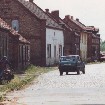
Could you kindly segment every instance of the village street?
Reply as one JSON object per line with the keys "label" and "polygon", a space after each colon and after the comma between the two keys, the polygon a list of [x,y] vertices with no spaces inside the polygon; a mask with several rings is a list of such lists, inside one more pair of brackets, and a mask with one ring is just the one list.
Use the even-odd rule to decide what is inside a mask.
{"label": "village street", "polygon": [[86,65],[86,74],[75,75],[77,74],[75,73],[68,73],[71,75],[65,75],[65,72],[63,76],[59,76],[59,72],[58,69],[44,74],[40,76],[39,77],[37,80],[33,81],[33,84],[25,89],[19,91],[15,91],[11,93],[8,94],[7,97],[10,101],[7,101],[5,105],[62,105],[81,104],[105,104],[105,63],[100,63],[102,64],[96,64]]}

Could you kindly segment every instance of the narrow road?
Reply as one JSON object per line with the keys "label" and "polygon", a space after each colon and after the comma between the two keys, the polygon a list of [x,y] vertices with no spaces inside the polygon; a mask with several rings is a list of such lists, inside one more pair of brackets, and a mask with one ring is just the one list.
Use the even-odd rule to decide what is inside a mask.
{"label": "narrow road", "polygon": [[57,70],[52,71],[48,73],[46,73],[40,76],[39,77],[37,80],[33,81],[33,84],[25,89],[24,90],[16,91],[13,92],[8,94],[7,97],[9,101],[5,102],[6,104],[4,105],[62,105],[81,104],[105,104],[105,63],[100,63],[102,64],[98,64],[86,65],[86,74],[75,75],[77,74],[75,73],[69,73],[69,75],[64,74],[63,76],[59,76],[59,71]]}

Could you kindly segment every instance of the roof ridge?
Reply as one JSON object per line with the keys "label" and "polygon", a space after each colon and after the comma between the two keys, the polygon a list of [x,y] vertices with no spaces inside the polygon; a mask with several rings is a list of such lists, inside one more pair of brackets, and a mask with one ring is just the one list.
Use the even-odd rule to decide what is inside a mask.
{"label": "roof ridge", "polygon": [[83,29],[85,29],[86,26],[80,22],[77,21],[73,19],[69,19],[71,20],[81,27]]}
{"label": "roof ridge", "polygon": [[61,29],[63,28],[58,24],[58,22],[53,19],[54,18],[45,13],[45,11],[44,11],[38,6],[34,3],[28,2],[30,1],[22,0],[16,0],[22,4],[24,5],[22,6],[24,6],[32,13],[40,19],[46,19],[46,25],[48,26],[55,27]]}

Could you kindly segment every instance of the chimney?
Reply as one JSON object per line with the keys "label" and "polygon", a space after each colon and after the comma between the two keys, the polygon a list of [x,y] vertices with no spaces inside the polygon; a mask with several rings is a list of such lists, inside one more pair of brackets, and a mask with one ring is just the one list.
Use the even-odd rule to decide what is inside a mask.
{"label": "chimney", "polygon": [[63,19],[68,25],[68,21],[72,18],[71,17],[70,15],[65,15],[65,18]]}
{"label": "chimney", "polygon": [[71,19],[71,16],[70,15],[66,15],[65,18],[66,19]]}
{"label": "chimney", "polygon": [[59,21],[59,10],[55,10],[51,12],[51,14],[54,18],[55,19],[56,19],[58,23]]}
{"label": "chimney", "polygon": [[49,9],[45,9],[46,13],[49,13]]}
{"label": "chimney", "polygon": [[77,17],[76,20],[77,21],[79,22],[79,19]]}
{"label": "chimney", "polygon": [[73,20],[73,16],[71,16],[72,21]]}
{"label": "chimney", "polygon": [[33,3],[33,0],[29,0],[29,2]]}

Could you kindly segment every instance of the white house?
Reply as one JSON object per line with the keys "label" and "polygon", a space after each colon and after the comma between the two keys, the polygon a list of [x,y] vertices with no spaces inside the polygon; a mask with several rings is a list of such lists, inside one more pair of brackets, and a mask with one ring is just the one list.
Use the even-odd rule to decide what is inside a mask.
{"label": "white house", "polygon": [[58,63],[59,61],[60,56],[63,55],[64,40],[63,31],[61,30],[54,29],[46,28],[46,66],[48,66]]}

